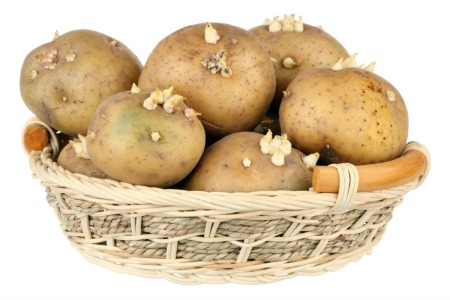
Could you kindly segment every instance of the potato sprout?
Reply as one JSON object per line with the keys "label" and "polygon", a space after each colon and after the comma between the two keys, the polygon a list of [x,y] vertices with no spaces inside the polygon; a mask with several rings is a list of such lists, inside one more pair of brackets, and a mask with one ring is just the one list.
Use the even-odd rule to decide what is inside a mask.
{"label": "potato sprout", "polygon": [[290,57],[286,57],[283,61],[283,67],[284,67],[289,69],[294,67],[295,65],[296,67],[296,62]]}
{"label": "potato sprout", "polygon": [[161,139],[161,137],[158,131],[153,132],[151,133],[151,137],[152,141],[156,143],[157,142]]}
{"label": "potato sprout", "polygon": [[72,140],[69,141],[69,142],[73,148],[76,154],[76,156],[85,159],[90,159],[86,147],[86,137],[80,134],[78,134],[78,139]]}
{"label": "potato sprout", "polygon": [[332,68],[335,71],[347,68],[358,68],[366,70],[372,72],[374,71],[375,62],[373,62],[365,66],[363,65],[359,65],[359,67],[356,63],[356,53],[346,58],[345,59],[341,57]]}
{"label": "potato sprout", "polygon": [[272,32],[278,32],[282,31],[287,32],[303,32],[304,28],[303,25],[303,21],[301,16],[300,15],[296,21],[295,18],[295,14],[291,14],[293,15],[284,15],[284,19],[280,20],[279,16],[275,16],[272,20],[268,19],[265,20],[263,24],[268,26],[269,31]]}
{"label": "potato sprout", "polygon": [[302,159],[304,163],[307,168],[311,169],[315,167],[320,156],[321,155],[317,152],[308,155],[303,157]]}
{"label": "potato sprout", "polygon": [[268,154],[272,155],[271,160],[274,165],[280,166],[284,165],[284,157],[290,154],[292,150],[292,146],[288,139],[286,133],[281,136],[277,135],[272,138],[272,134],[271,130],[268,130],[267,134],[261,138],[260,143],[261,152],[264,154]]}
{"label": "potato sprout", "polygon": [[54,48],[37,55],[36,57],[40,63],[44,68],[45,69],[49,69],[51,70],[55,68],[58,60],[57,53],[58,55],[58,50],[55,48]]}
{"label": "potato sprout", "polygon": [[269,129],[265,136],[262,138],[261,138],[260,142],[261,152],[264,154],[269,154],[270,150],[270,143],[272,139],[272,131]]}
{"label": "potato sprout", "polygon": [[178,104],[184,100],[184,97],[180,95],[176,94],[175,95],[171,95],[166,99],[164,101],[163,106],[164,110],[168,113],[172,113],[177,110],[178,110],[179,106]]}
{"label": "potato sprout", "polygon": [[39,73],[35,70],[31,70],[33,71],[30,71],[28,75],[30,79],[33,79],[31,80],[35,79],[38,74]]}
{"label": "potato sprout", "polygon": [[227,55],[227,51],[224,49],[220,49],[216,54],[212,55],[210,59],[206,59],[202,60],[201,64],[205,67],[209,69],[212,74],[215,74],[220,71],[220,72],[223,77],[227,77],[231,76],[232,72],[230,68],[229,68],[226,63]]}
{"label": "potato sprout", "polygon": [[73,62],[75,59],[76,55],[73,53],[67,53],[65,57],[67,62]]}
{"label": "potato sprout", "polygon": [[391,91],[393,90],[388,89],[387,91],[386,89],[386,95],[389,101],[393,102],[396,101],[396,96],[395,92]]}
{"label": "potato sprout", "polygon": [[205,27],[205,39],[206,43],[212,44],[216,44],[217,42],[220,38],[219,34],[218,34],[216,29],[209,23],[207,23]]}
{"label": "potato sprout", "polygon": [[131,93],[133,94],[140,93],[141,91],[139,87],[134,83],[133,84],[131,89]]}
{"label": "potato sprout", "polygon": [[244,168],[248,168],[250,167],[252,163],[250,159],[246,157],[243,159],[242,165],[243,163]]}
{"label": "potato sprout", "polygon": [[194,119],[196,117],[202,114],[198,112],[197,113],[194,109],[190,108],[186,108],[188,109],[185,109],[184,114],[188,120],[192,122]]}
{"label": "potato sprout", "polygon": [[[163,109],[168,113],[172,113],[179,110],[179,103],[183,102],[185,98],[178,94],[172,94],[173,90],[173,85],[168,88],[163,90],[157,89],[151,92],[150,96],[146,99],[145,99],[142,106],[148,110],[155,110],[158,106],[162,106]],[[201,113],[197,112],[192,108],[188,108],[183,111],[185,116],[189,121],[193,121],[195,117],[201,115]]]}
{"label": "potato sprout", "polygon": [[184,100],[183,96],[176,94],[172,95],[173,86],[163,90],[157,89],[151,92],[150,96],[144,101],[143,105],[146,109],[151,110],[157,109],[158,104],[162,106],[166,112],[171,113],[178,109],[178,104]]}

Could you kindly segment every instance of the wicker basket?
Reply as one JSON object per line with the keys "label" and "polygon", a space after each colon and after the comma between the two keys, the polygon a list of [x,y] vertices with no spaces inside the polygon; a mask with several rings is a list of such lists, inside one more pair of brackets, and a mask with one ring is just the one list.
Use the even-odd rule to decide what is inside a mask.
{"label": "wicker basket", "polygon": [[33,151],[30,155],[31,170],[46,189],[48,202],[54,209],[64,233],[72,244],[87,260],[115,271],[153,278],[161,278],[185,284],[234,282],[248,284],[255,284],[279,281],[299,275],[314,275],[337,270],[368,253],[380,240],[396,206],[400,204],[405,194],[419,186],[429,171],[429,153],[423,146],[417,143],[409,143],[405,152],[411,149],[419,149],[426,157],[428,162],[422,175],[400,186],[369,192],[357,192],[358,173],[354,171],[354,166],[345,164],[337,166],[341,175],[339,193],[319,193],[312,191],[267,191],[248,193],[213,193],[144,187],[106,179],[98,179],[68,172],[56,164],[54,158],[59,151],[55,133],[52,133],[52,140],[43,151]]}

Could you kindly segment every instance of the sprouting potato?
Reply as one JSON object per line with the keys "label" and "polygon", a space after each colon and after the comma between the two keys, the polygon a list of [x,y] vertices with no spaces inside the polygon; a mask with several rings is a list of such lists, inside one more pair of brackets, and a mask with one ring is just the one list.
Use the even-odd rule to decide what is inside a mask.
{"label": "sprouting potato", "polygon": [[85,137],[79,135],[79,138],[69,140],[69,141],[63,148],[60,152],[57,159],[57,163],[62,167],[67,170],[73,173],[77,173],[85,175],[90,177],[103,178],[103,179],[108,177],[107,175],[92,163],[87,154],[85,148]]}
{"label": "sprouting potato", "polygon": [[[306,167],[302,160],[305,155],[297,149],[293,149],[284,138],[278,137],[275,149],[270,149],[272,137],[254,132],[238,132],[226,136],[208,147],[198,164],[188,179],[184,188],[188,190],[199,190],[213,192],[244,192],[276,190],[307,190],[311,185],[312,171]],[[288,148],[284,149],[283,144],[287,144]]]}
{"label": "sprouting potato", "polygon": [[20,89],[23,100],[28,108],[41,120],[50,126],[71,136],[86,135],[91,116],[102,101],[113,94],[126,90],[138,80],[142,68],[142,64],[133,52],[122,43],[108,36],[98,32],[89,30],[74,30],[57,37],[52,41],[39,46],[30,52],[24,60],[20,77]]}
{"label": "sprouting potato", "polygon": [[86,139],[86,146],[89,157],[96,166],[112,178],[134,184],[165,188],[174,185],[186,177],[193,169],[202,155],[205,145],[205,131],[198,117],[198,113],[184,104],[184,97],[178,94],[170,87],[163,90],[157,89],[141,90],[135,86],[132,90],[118,93],[107,98],[96,110],[91,121]]}
{"label": "sprouting potato", "polygon": [[315,67],[332,67],[340,58],[344,58],[349,55],[347,51],[339,41],[319,27],[312,26],[304,23],[301,17],[297,18],[293,15],[285,16],[281,20],[278,16],[272,20],[268,20],[267,24],[261,25],[248,30],[255,35],[259,42],[272,59],[275,68],[277,80],[276,90],[271,110],[277,113],[283,93],[290,82],[297,74],[305,70]]}
{"label": "sprouting potato", "polygon": [[221,136],[240,131],[251,130],[260,122],[267,111],[274,95],[276,82],[274,68],[269,56],[262,48],[251,33],[241,28],[227,24],[217,23],[203,23],[184,27],[170,34],[158,43],[148,57],[139,80],[138,86],[143,89],[148,87],[173,85],[176,90],[186,97],[186,104],[201,113],[200,118],[208,135]]}
{"label": "sprouting potato", "polygon": [[321,164],[348,162],[356,165],[376,163],[391,160],[399,156],[402,152],[406,143],[408,134],[408,113],[404,100],[398,91],[390,82],[368,70],[354,67],[344,68],[317,68],[302,72],[289,84],[280,106],[280,123],[281,131],[289,136],[294,147],[308,154],[316,152],[321,153]]}

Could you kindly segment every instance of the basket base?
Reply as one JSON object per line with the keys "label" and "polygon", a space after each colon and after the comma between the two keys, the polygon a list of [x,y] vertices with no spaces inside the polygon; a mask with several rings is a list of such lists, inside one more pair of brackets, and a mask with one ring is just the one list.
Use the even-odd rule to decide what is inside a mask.
{"label": "basket base", "polygon": [[340,270],[351,262],[360,260],[363,256],[371,254],[372,249],[382,239],[379,234],[372,242],[352,251],[341,254],[322,254],[312,258],[295,261],[280,261],[276,262],[248,261],[244,263],[225,263],[215,264],[207,262],[191,261],[187,259],[175,259],[131,257],[126,255],[122,257],[113,251],[108,254],[108,250],[102,250],[97,247],[88,247],[79,244],[72,240],[72,244],[85,259],[92,263],[118,273],[129,274],[147,278],[164,279],[175,283],[187,285],[232,283],[254,285],[278,282],[299,276],[315,276]]}

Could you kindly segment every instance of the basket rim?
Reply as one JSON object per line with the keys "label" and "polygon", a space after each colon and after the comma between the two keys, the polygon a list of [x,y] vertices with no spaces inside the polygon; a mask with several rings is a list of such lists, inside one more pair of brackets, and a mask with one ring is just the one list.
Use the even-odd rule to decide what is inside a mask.
{"label": "basket rim", "polygon": [[[53,150],[51,146],[47,146],[43,151],[33,151],[30,155],[30,166],[34,177],[40,179],[43,185],[54,190],[59,190],[64,193],[76,195],[80,198],[96,203],[113,206],[148,205],[150,210],[156,206],[163,210],[177,207],[181,210],[197,210],[197,215],[211,215],[212,211],[232,213],[243,213],[258,210],[264,210],[270,212],[305,210],[310,210],[315,213],[320,210],[332,212],[338,201],[339,193],[319,193],[312,190],[304,191],[281,191],[235,192],[218,192],[190,191],[179,189],[167,189],[137,185],[110,179],[93,178],[85,175],[71,172],[58,165],[53,158]],[[424,176],[404,185],[392,188],[368,192],[355,192],[352,198],[342,210],[349,210],[359,206],[366,207],[378,201],[400,197],[417,187],[424,180]]]}
{"label": "basket rim", "polygon": [[359,176],[353,164],[344,163],[333,166],[339,169],[340,180],[338,192],[316,192],[312,187],[305,191],[291,191],[287,190],[243,192],[223,192],[191,191],[173,188],[162,188],[131,184],[113,179],[106,179],[89,177],[85,175],[71,172],[56,163],[56,158],[61,148],[55,131],[45,123],[33,116],[25,124],[24,131],[28,125],[35,123],[45,126],[50,131],[50,143],[41,151],[32,151],[28,153],[30,165],[34,177],[41,179],[42,184],[54,190],[59,190],[64,193],[76,195],[80,198],[104,205],[146,205],[163,209],[167,207],[173,208],[177,207],[181,210],[199,210],[197,214],[201,215],[203,209],[205,215],[214,211],[226,211],[230,213],[243,213],[251,211],[264,210],[271,212],[304,210],[331,212],[346,211],[358,206],[366,207],[377,201],[399,197],[421,185],[428,175],[430,167],[430,155],[427,148],[423,145],[413,141],[406,144],[402,156],[410,150],[418,150],[423,153],[426,159],[426,166],[422,175],[399,186],[391,187],[373,191],[358,191],[354,186],[358,184]]}

